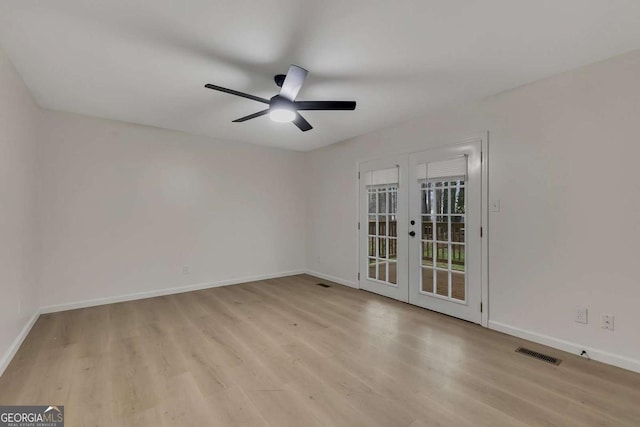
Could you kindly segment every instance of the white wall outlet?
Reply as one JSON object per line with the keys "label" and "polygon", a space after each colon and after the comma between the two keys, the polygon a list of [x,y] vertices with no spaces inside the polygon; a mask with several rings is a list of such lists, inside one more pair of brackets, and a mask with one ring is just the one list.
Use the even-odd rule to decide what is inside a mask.
{"label": "white wall outlet", "polygon": [[191,270],[189,266],[183,266],[182,272],[184,273],[182,274],[190,274],[191,272]]}
{"label": "white wall outlet", "polygon": [[500,212],[500,200],[493,200],[489,202],[489,208],[490,212]]}
{"label": "white wall outlet", "polygon": [[586,308],[577,308],[575,314],[575,322],[580,323],[587,324],[588,322],[588,309]]}
{"label": "white wall outlet", "polygon": [[610,330],[614,330],[614,316],[609,314],[602,314],[601,321],[601,327],[604,329]]}

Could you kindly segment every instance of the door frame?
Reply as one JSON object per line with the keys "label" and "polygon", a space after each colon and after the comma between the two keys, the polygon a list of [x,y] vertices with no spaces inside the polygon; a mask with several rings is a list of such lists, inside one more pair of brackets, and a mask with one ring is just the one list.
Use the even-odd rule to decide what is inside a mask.
{"label": "door frame", "polygon": [[360,218],[360,164],[384,159],[392,156],[409,155],[431,149],[441,148],[466,143],[479,141],[481,148],[481,195],[480,220],[482,232],[481,243],[481,302],[482,306],[481,315],[481,326],[488,328],[490,307],[489,300],[489,224],[488,220],[489,192],[489,131],[461,138],[448,138],[446,143],[440,144],[406,152],[393,152],[372,157],[357,159],[356,164],[356,211],[355,215],[356,219],[356,271],[356,288],[361,289],[360,255],[362,250],[367,249],[360,246],[360,232],[358,225]]}

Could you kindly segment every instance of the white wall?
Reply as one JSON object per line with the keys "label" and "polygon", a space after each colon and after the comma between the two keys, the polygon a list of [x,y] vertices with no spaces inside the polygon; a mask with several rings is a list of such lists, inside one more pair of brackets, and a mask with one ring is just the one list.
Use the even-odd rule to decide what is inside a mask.
{"label": "white wall", "polygon": [[[43,110],[43,120],[40,127],[42,238],[42,306],[54,306],[190,285],[242,279],[302,270],[305,266],[305,238],[304,153],[222,141],[154,128]],[[183,274],[183,266],[190,266],[191,274]]]}
{"label": "white wall", "polygon": [[[462,137],[490,131],[490,199],[501,200],[501,212],[489,216],[490,274],[490,319],[492,326],[570,350],[588,347],[602,360],[640,370],[640,272],[636,269],[640,236],[640,180],[637,175],[640,149],[640,50],[632,53],[551,78],[492,97],[480,103],[414,120],[405,124],[311,152],[307,159],[309,169],[307,265],[309,269],[350,282],[356,282],[357,264],[356,164],[359,160],[392,152],[414,151],[452,142]],[[589,307],[589,325],[574,323],[574,310],[579,306]],[[615,314],[615,332],[600,329],[601,313]]]}
{"label": "white wall", "polygon": [[36,227],[37,223],[36,198],[36,125],[38,110],[22,81],[0,48],[0,374],[13,354],[22,331],[37,311],[36,277],[38,264]]}

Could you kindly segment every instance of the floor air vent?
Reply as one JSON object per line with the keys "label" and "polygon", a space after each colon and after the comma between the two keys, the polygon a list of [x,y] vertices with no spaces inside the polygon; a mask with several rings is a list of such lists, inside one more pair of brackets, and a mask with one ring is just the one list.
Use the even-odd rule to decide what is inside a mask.
{"label": "floor air vent", "polygon": [[537,352],[523,347],[518,347],[515,351],[522,354],[532,357],[545,362],[553,364],[558,365],[562,362],[562,360],[554,357]]}
{"label": "floor air vent", "polygon": [[325,288],[329,288],[331,286],[323,283],[318,283],[315,285],[320,286]]}

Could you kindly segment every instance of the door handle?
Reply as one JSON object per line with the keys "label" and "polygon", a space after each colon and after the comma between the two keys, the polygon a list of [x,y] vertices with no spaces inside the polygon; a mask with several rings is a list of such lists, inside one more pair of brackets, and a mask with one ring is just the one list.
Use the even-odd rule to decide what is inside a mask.
{"label": "door handle", "polygon": [[411,237],[415,237],[416,234],[415,231],[410,231],[409,234]]}

